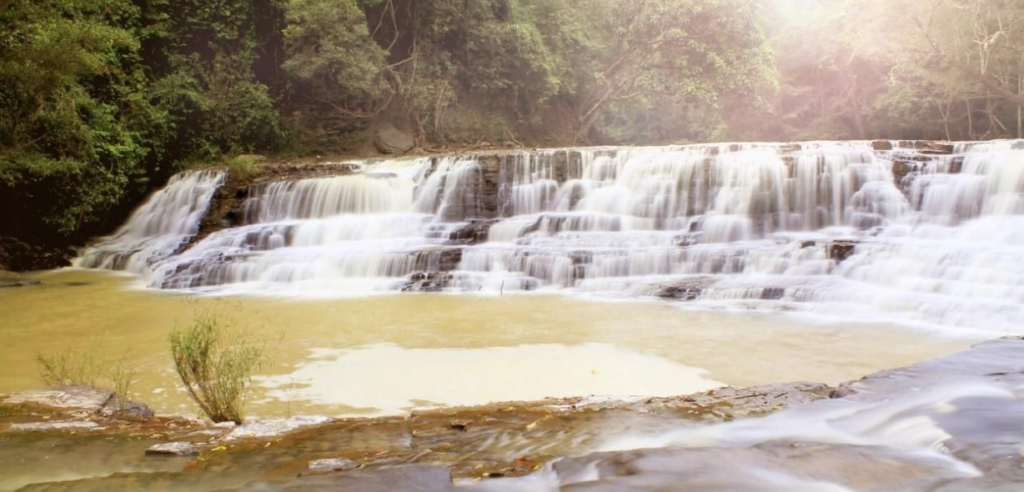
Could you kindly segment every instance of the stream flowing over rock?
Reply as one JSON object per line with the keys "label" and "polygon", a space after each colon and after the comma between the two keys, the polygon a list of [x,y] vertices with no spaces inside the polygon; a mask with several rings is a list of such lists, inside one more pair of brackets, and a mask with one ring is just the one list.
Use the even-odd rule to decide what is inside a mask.
{"label": "stream flowing over rock", "polygon": [[238,189],[239,207],[209,207],[225,174],[209,171],[182,173],[140,208],[118,234],[97,243],[77,260],[77,266],[129,271],[140,275],[150,287],[204,293],[317,296],[359,295],[390,291],[502,292],[549,291],[621,296],[653,296],[714,307],[794,310],[849,319],[888,319],[948,329],[1004,334],[1016,332],[1024,315],[1024,141],[957,143],[887,141],[729,144],[672,147],[555,149],[327,164],[328,174],[316,177],[263,181]]}

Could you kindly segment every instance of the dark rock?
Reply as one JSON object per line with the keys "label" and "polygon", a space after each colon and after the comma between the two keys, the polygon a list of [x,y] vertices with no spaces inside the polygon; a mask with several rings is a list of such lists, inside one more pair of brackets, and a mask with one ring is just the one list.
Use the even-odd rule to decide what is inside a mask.
{"label": "dark rock", "polygon": [[778,300],[782,299],[785,295],[785,288],[777,287],[767,287],[763,289],[761,297],[762,300]]}
{"label": "dark rock", "polygon": [[854,254],[856,249],[856,244],[851,241],[836,241],[828,245],[827,250],[828,258],[837,262],[840,263],[844,261]]}
{"label": "dark rock", "polygon": [[498,220],[485,219],[471,220],[469,224],[450,233],[448,240],[453,244],[468,245],[480,244],[487,241],[490,227],[498,222]]}
{"label": "dark rock", "polygon": [[893,162],[892,168],[895,184],[899,188],[904,189],[904,181],[907,176],[910,175],[916,171],[916,165],[904,160],[897,160]]}
{"label": "dark rock", "polygon": [[891,141],[883,140],[877,140],[872,142],[872,146],[873,150],[880,151],[886,151],[893,150],[893,146]]}
{"label": "dark rock", "polygon": [[411,275],[408,282],[400,288],[404,292],[426,292],[430,293],[443,291],[452,286],[454,278],[452,274],[444,272],[419,272]]}
{"label": "dark rock", "polygon": [[99,411],[101,415],[109,417],[120,418],[147,419],[155,416],[155,412],[146,404],[127,400],[118,395],[113,394]]}
{"label": "dark rock", "polygon": [[954,145],[945,142],[925,141],[914,141],[914,148],[924,154],[943,155],[951,155],[954,151]]}
{"label": "dark rock", "polygon": [[199,447],[193,443],[185,442],[171,442],[173,443],[160,444],[149,447],[144,453],[148,456],[191,456],[198,455],[200,451]]}
{"label": "dark rock", "polygon": [[663,299],[669,300],[692,301],[698,299],[703,292],[711,285],[717,281],[711,278],[699,278],[695,279],[690,279],[670,284],[656,285],[654,295]]}
{"label": "dark rock", "polygon": [[384,154],[401,154],[412,150],[415,145],[413,138],[389,125],[381,129],[376,133],[374,143],[378,150]]}
{"label": "dark rock", "polygon": [[25,272],[49,270],[70,266],[72,259],[78,254],[74,248],[64,245],[30,244],[14,238],[0,236],[0,270],[7,270],[13,272]]}
{"label": "dark rock", "polygon": [[421,251],[413,253],[416,258],[416,270],[423,273],[444,272],[456,270],[461,261],[463,253],[463,248],[448,248],[448,249],[429,251]]}

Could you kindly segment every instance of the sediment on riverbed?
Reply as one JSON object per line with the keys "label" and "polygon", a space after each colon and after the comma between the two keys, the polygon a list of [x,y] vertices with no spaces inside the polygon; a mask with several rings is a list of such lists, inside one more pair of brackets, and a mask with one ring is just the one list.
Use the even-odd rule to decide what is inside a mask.
{"label": "sediment on riverbed", "polygon": [[[534,402],[497,403],[478,407],[426,409],[407,416],[366,419],[335,419],[307,417],[252,422],[239,426],[210,425],[178,418],[110,414],[110,393],[90,388],[53,388],[10,395],[0,400],[0,436],[16,444],[46,434],[73,447],[100,435],[139,448],[137,460],[145,460],[141,446],[149,446],[149,454],[169,457],[182,471],[114,473],[57,484],[35,484],[23,490],[105,490],[132,486],[192,490],[407,490],[447,490],[460,481],[520,477],[570,484],[574,469],[596,463],[598,490],[663,483],[689,483],[681,472],[698,464],[715,469],[732,460],[742,461],[755,469],[737,468],[735,480],[760,469],[799,469],[801,463],[813,464],[803,471],[850,485],[894,486],[891,490],[916,490],[905,486],[956,475],[956,468],[936,460],[943,455],[986,471],[949,482],[958,484],[997,483],[1020,478],[1024,455],[998,457],[990,451],[1010,445],[1016,434],[1005,434],[996,443],[989,431],[968,431],[973,408],[1003,411],[1014,402],[996,388],[1020,387],[1024,373],[1020,368],[1024,339],[1014,338],[984,343],[967,352],[873,375],[835,387],[808,383],[773,385],[742,389],[727,388],[681,397],[628,399],[572,398]],[[862,442],[805,441],[822,430],[806,433],[799,425],[787,425],[797,444],[781,435],[756,444],[715,448],[671,447],[681,430],[692,432],[727,421],[738,425],[715,432],[725,438],[748,427],[764,440],[777,421],[799,420],[811,430],[835,410],[847,416],[832,422],[859,421],[858,413],[881,411],[890,417],[875,416],[874,437],[858,437]],[[948,408],[933,424],[947,432],[936,458],[920,459],[908,441],[872,444],[887,427],[900,428],[919,419],[913,412],[938,408],[928,399],[932,393],[969,399]],[[639,436],[638,446],[658,449],[609,452],[609,438],[631,433]],[[1010,412],[1002,416],[1024,425],[1024,416]],[[877,470],[877,474],[847,474],[838,470]],[[622,474],[616,466],[634,467],[635,473]],[[756,419],[770,414],[774,420]]]}

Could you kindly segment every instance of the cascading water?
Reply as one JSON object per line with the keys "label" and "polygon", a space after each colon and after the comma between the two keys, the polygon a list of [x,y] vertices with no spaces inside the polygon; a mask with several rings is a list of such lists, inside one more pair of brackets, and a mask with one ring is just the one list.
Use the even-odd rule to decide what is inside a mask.
{"label": "cascading water", "polygon": [[113,235],[100,241],[76,261],[76,266],[87,268],[98,268],[127,271],[142,275],[149,275],[153,266],[172,255],[199,231],[200,222],[206,213],[212,196],[223,183],[225,175],[222,171],[190,171],[174,176],[163,190],[156,193],[132,215],[126,224]]}
{"label": "cascading water", "polygon": [[251,186],[240,223],[211,233],[179,253],[188,236],[196,235],[200,218],[222,176],[209,173],[181,175],[137,212],[121,232],[84,254],[80,266],[133,271],[145,276],[150,286],[203,292],[314,295],[392,291],[509,292],[527,290],[656,296],[690,301],[706,307],[785,309],[866,319],[881,318],[1002,333],[1016,332],[1024,318],[1024,140],[947,145],[883,142],[876,151],[871,142],[816,142],[797,144],[731,144],[675,147],[568,149],[359,163],[351,174]]}

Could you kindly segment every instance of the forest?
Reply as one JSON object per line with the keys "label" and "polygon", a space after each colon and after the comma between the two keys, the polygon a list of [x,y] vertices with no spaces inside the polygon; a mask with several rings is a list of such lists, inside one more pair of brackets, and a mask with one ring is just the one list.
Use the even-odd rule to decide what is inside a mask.
{"label": "forest", "polygon": [[178,171],[245,154],[282,156],[358,154],[378,127],[390,124],[414,136],[417,148],[428,151],[480,145],[534,146],[838,139],[922,139],[969,140],[1024,137],[1024,3],[1014,0],[371,0],[0,0],[0,235],[35,244],[71,244],[112,229],[139,200]]}

